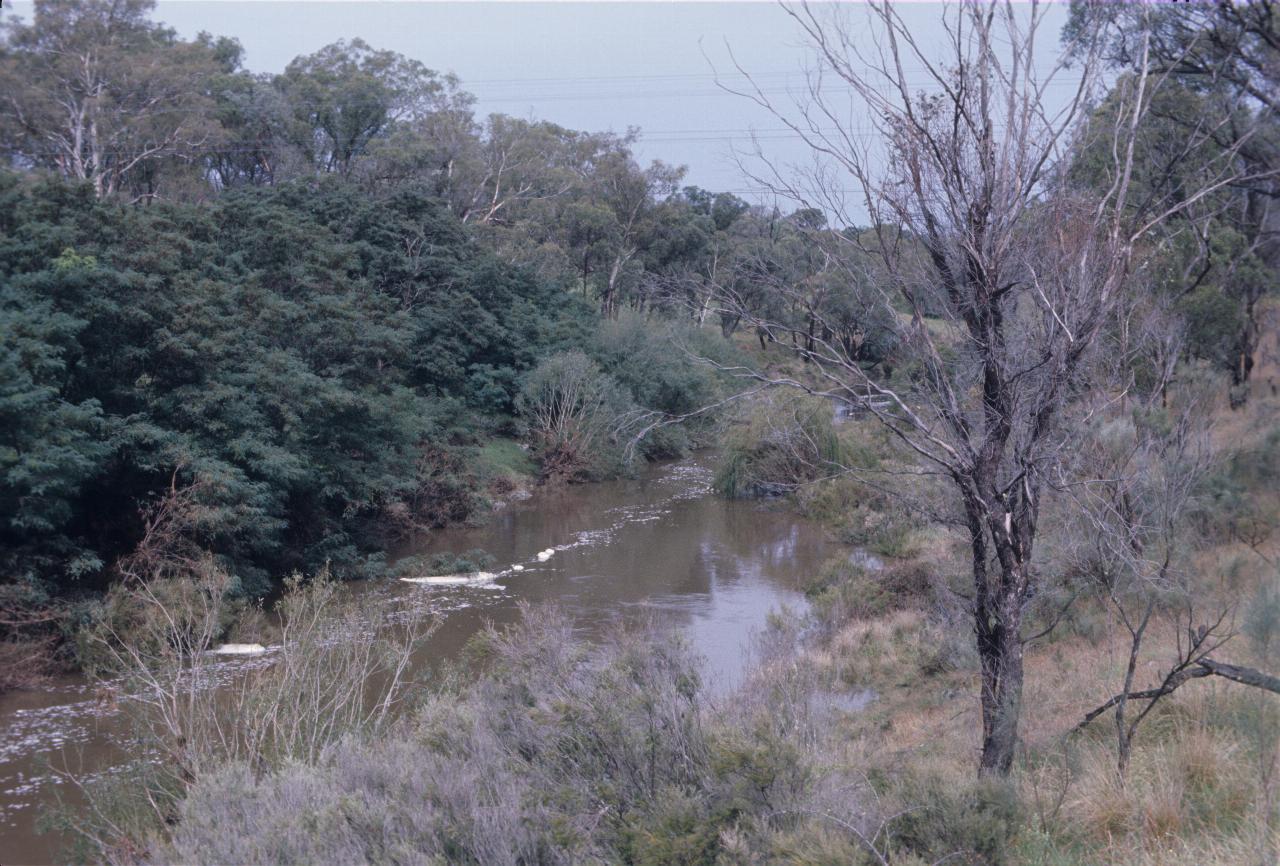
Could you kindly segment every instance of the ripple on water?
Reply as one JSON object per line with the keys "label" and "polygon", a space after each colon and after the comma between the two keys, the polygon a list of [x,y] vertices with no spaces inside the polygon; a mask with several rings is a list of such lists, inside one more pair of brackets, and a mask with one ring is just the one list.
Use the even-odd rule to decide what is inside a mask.
{"label": "ripple on water", "polygon": [[709,467],[693,462],[683,462],[672,466],[666,477],[681,484],[683,488],[672,495],[672,501],[683,501],[701,498],[705,496],[711,491],[714,474]]}
{"label": "ripple on water", "polygon": [[[95,699],[94,687],[86,684],[55,688],[48,696],[56,705],[11,711],[0,722],[0,792],[6,801],[0,808],[0,823],[6,823],[4,816],[48,800],[44,790],[60,781],[56,776],[39,770],[41,755],[53,757],[61,750],[73,750],[92,741],[116,740],[104,719],[120,712]],[[604,546],[617,542],[628,525],[657,523],[673,513],[678,503],[705,498],[712,488],[713,470],[693,459],[665,465],[647,484],[646,501],[615,505],[600,513],[600,526],[575,532],[567,542],[553,548],[557,551]],[[428,593],[391,580],[372,588],[367,598],[381,607],[384,620],[395,623],[425,613],[443,618],[468,608],[484,607],[516,593],[503,584],[509,580],[513,587],[544,569],[532,565],[520,573],[504,570],[496,581],[472,586],[433,586]],[[280,648],[276,647],[258,657],[224,657],[214,664],[210,685],[224,684],[246,669],[273,664]],[[696,610],[706,602],[705,594],[689,599],[654,599],[649,602]],[[350,632],[333,636],[334,641],[358,639],[367,635],[357,628]],[[546,569],[561,571],[565,568],[553,558]],[[119,696],[116,703],[128,701],[128,696]]]}

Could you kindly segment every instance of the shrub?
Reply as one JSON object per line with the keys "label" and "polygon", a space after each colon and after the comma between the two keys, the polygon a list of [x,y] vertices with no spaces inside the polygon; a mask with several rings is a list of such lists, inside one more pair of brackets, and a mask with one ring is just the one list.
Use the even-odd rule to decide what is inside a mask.
{"label": "shrub", "polygon": [[647,460],[683,456],[692,448],[710,443],[717,427],[718,412],[704,410],[724,396],[726,387],[710,366],[691,362],[688,354],[729,364],[736,359],[733,344],[708,331],[695,328],[685,323],[655,321],[627,310],[615,321],[601,323],[589,351],[607,375],[625,388],[637,405],[665,419],[692,416],[678,424],[665,425],[652,428],[638,444],[639,451]]}
{"label": "shrub", "polygon": [[850,618],[870,618],[897,610],[928,606],[933,594],[931,566],[926,562],[912,561],[883,564],[873,558],[839,558],[827,563],[817,577],[805,588],[820,621],[837,624]]}
{"label": "shrub", "polygon": [[35,581],[24,581],[11,584],[0,584],[0,693],[17,688],[32,688],[43,684],[49,676],[66,666],[68,660],[60,645],[63,631],[71,625],[71,614],[68,608],[53,602]]}
{"label": "shrub", "polygon": [[1260,585],[1245,609],[1244,624],[1243,630],[1249,641],[1256,656],[1263,661],[1274,659],[1275,648],[1280,647],[1280,575],[1272,575]]}
{"label": "shrub", "polygon": [[162,669],[190,667],[228,629],[235,617],[236,580],[209,555],[192,561],[190,574],[157,576],[147,582],[129,581],[116,584],[90,612],[88,622],[77,632],[78,658],[85,671],[94,678],[157,676]]}
{"label": "shrub", "polygon": [[1226,463],[1213,472],[1207,473],[1198,485],[1196,501],[1190,512],[1191,520],[1204,537],[1211,541],[1234,540],[1254,542],[1269,535],[1280,523],[1280,517],[1275,512],[1273,504],[1257,496],[1256,491],[1273,489],[1280,478],[1280,430],[1273,430],[1260,446],[1235,452]]}
{"label": "shrub", "polygon": [[[750,687],[729,701],[709,702],[699,674],[699,662],[679,635],[647,628],[618,628],[598,647],[583,642],[563,615],[547,609],[526,610],[519,626],[485,631],[445,687],[430,691],[420,711],[387,729],[349,729],[314,753],[261,765],[235,754],[200,775],[176,810],[170,829],[145,838],[148,860],[180,862],[295,863],[322,862],[561,863],[602,862],[714,864],[734,861],[735,851],[782,852],[793,849],[857,852],[857,840],[816,814],[863,822],[853,808],[861,783],[829,760],[820,764],[830,730],[812,680],[785,670],[758,672]],[[857,853],[834,862],[860,862]]]}
{"label": "shrub", "polygon": [[113,591],[114,607],[83,634],[93,648],[96,670],[114,677],[105,685],[129,697],[120,703],[132,723],[136,759],[119,772],[82,783],[95,807],[75,827],[98,851],[97,859],[130,861],[176,819],[192,789],[247,769],[252,777],[287,766],[315,765],[346,737],[360,732],[372,738],[382,735],[410,708],[410,660],[432,627],[428,612],[416,606],[393,612],[367,598],[347,599],[327,571],[308,579],[290,577],[276,607],[280,643],[258,663],[231,670],[211,652],[226,627],[224,602],[233,579],[207,559],[207,568],[197,574],[121,584]]}
{"label": "shrub", "polygon": [[846,451],[835,431],[832,404],[820,398],[787,394],[762,400],[752,407],[746,420],[729,438],[714,483],[717,492],[731,498],[745,498],[790,493],[799,486],[837,473],[845,466]]}
{"label": "shrub", "polygon": [[555,354],[544,360],[525,376],[516,403],[517,409],[528,423],[535,440],[543,477],[576,480],[606,473],[608,467],[619,459],[616,435],[630,406],[625,390],[601,371],[597,364],[579,350]]}
{"label": "shrub", "polygon": [[474,573],[488,570],[496,562],[496,558],[482,549],[476,548],[460,554],[444,552],[406,557],[397,562],[393,572],[397,575],[428,575],[435,576]]}
{"label": "shrub", "polygon": [[904,811],[892,823],[891,830],[896,846],[929,862],[940,861],[998,866],[1007,862],[1010,843],[1022,822],[1022,808],[1014,788],[1005,781],[959,779],[924,771],[903,775],[892,784],[892,797],[904,806]]}
{"label": "shrub", "polygon": [[11,690],[35,688],[46,683],[50,675],[58,670],[57,655],[57,638],[51,635],[0,639],[0,693]]}
{"label": "shrub", "polygon": [[810,601],[812,614],[824,628],[831,629],[852,618],[863,618],[881,613],[886,609],[885,597],[876,581],[867,574],[866,570],[843,559],[828,561],[806,586],[805,591]]}

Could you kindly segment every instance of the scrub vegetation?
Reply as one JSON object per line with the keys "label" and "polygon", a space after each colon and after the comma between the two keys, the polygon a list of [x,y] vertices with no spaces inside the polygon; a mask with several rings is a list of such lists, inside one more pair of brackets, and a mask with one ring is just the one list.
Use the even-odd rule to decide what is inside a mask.
{"label": "scrub vegetation", "polygon": [[636,459],[679,456],[707,441],[717,417],[705,412],[679,428],[661,423],[723,398],[727,383],[692,354],[728,359],[734,350],[719,334],[699,331],[653,289],[669,272],[694,267],[746,208],[735,200],[677,188],[680,170],[635,162],[628,139],[500,117],[476,118],[455,79],[354,40],[299,58],[277,77],[241,69],[239,45],[209,36],[187,43],[149,17],[150,2],[36,3],[33,21],[5,17],[0,48],[0,145],[8,164],[0,174],[0,445],[0,688],[29,683],[77,661],[75,633],[103,613],[97,602],[127,576],[122,563],[149,538],[149,519],[176,492],[185,524],[172,534],[208,553],[233,579],[230,597],[246,603],[278,593],[284,575],[326,569],[338,579],[384,575],[387,549],[446,523],[473,520],[541,482],[589,480],[628,472]]}
{"label": "scrub vegetation", "polygon": [[[270,76],[249,73],[232,39],[183,39],[150,19],[147,1],[43,2],[31,22],[4,21],[0,62],[0,496],[0,687],[33,685],[61,665],[79,664],[125,693],[138,751],[120,772],[83,782],[86,806],[60,816],[77,859],[115,863],[468,863],[1265,864],[1280,858],[1280,426],[1276,224],[1279,18],[1272,4],[1074,4],[1049,74],[1042,8],[974,2],[940,11],[947,55],[940,63],[893,7],[784,6],[778,14],[811,43],[816,74],[806,98],[785,106],[745,76],[741,90],[828,162],[806,176],[761,160],[760,178],[792,211],[682,185],[682,169],[634,159],[635,139],[496,115],[478,119],[459,80],[357,40],[332,44]],[[719,690],[680,635],[653,623],[589,640],[555,607],[525,609],[518,625],[487,629],[447,664],[416,663],[435,621],[413,606],[396,612],[348,598],[342,579],[484,572],[494,561],[482,550],[388,563],[388,549],[447,523],[473,520],[542,484],[593,482],[713,443],[722,446],[715,487],[725,497],[771,497],[823,524],[852,550],[812,575],[804,614],[779,613],[759,640],[743,685]],[[271,647],[232,674],[210,650],[226,640]],[[866,104],[857,137],[841,126],[850,93]]]}

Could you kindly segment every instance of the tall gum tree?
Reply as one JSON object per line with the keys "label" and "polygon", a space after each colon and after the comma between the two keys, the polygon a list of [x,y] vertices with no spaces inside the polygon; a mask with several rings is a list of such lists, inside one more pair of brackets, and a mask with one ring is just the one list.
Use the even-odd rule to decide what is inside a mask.
{"label": "tall gum tree", "polygon": [[[1140,35],[1149,33],[1147,65],[1169,74],[1175,83],[1166,106],[1156,106],[1149,121],[1153,142],[1177,141],[1207,113],[1243,106],[1250,122],[1224,124],[1207,146],[1233,147],[1250,178],[1237,183],[1199,210],[1184,216],[1168,234],[1189,225],[1200,246],[1186,274],[1174,284],[1189,294],[1200,289],[1237,308],[1234,337],[1221,346],[1236,386],[1246,386],[1257,361],[1263,330],[1262,299],[1276,284],[1272,272],[1280,261],[1274,203],[1279,194],[1275,172],[1280,163],[1280,4],[1272,0],[1253,0],[1247,3],[1200,1],[1152,8],[1073,1],[1066,32],[1091,26],[1098,17],[1115,21],[1104,54],[1114,70],[1129,70],[1139,59]],[[1197,160],[1165,167],[1168,172],[1195,171]],[[1179,195],[1182,186],[1169,184],[1169,195]],[[1248,141],[1236,142],[1237,133],[1247,135]]]}
{"label": "tall gum tree", "polygon": [[[0,23],[0,142],[18,164],[53,168],[66,177],[91,183],[99,198],[130,188],[132,179],[160,161],[191,158],[217,138],[221,130],[212,118],[213,100],[202,85],[223,70],[214,49],[204,42],[183,42],[170,30],[147,20],[154,3],[149,0],[37,0],[32,24],[14,18]],[[149,190],[134,190],[140,198],[150,197]]]}
{"label": "tall gum tree", "polygon": [[[1112,82],[1102,81],[1103,26],[1080,28],[1053,58],[1039,54],[1058,34],[1046,32],[1044,7],[993,3],[959,4],[943,12],[941,46],[924,42],[888,2],[860,9],[854,22],[848,10],[804,3],[784,7],[814,48],[802,96],[783,107],[764,89],[749,85],[736,91],[770,111],[813,149],[818,167],[801,176],[760,156],[757,178],[806,207],[819,207],[848,227],[854,206],[865,212],[868,229],[811,231],[849,281],[863,284],[891,329],[899,357],[918,371],[905,386],[874,377],[841,341],[824,336],[840,332],[835,322],[801,323],[759,314],[730,293],[720,298],[722,309],[808,360],[813,380],[784,379],[760,369],[743,372],[768,384],[799,387],[857,407],[877,418],[915,459],[915,471],[945,479],[970,540],[972,579],[971,615],[981,669],[981,774],[1007,774],[1017,751],[1023,687],[1024,617],[1043,580],[1034,555],[1043,498],[1055,485],[1073,419],[1104,408],[1124,387],[1104,381],[1099,355],[1123,351],[1123,328],[1114,328],[1134,265],[1152,228],[1241,176],[1231,148],[1171,208],[1151,210],[1130,199],[1135,165],[1134,137],[1163,78],[1149,69],[1142,46],[1130,73]],[[1105,141],[1105,184],[1085,189],[1071,180],[1070,159],[1090,136]],[[1087,122],[1096,96],[1110,83],[1108,123]],[[1188,149],[1215,129],[1189,130]],[[804,291],[780,284],[781,295]]]}

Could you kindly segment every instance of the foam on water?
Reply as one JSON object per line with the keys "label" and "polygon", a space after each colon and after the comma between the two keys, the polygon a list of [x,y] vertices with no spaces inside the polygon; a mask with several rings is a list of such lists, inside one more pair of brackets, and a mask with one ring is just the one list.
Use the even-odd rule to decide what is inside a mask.
{"label": "foam on water", "polygon": [[267,648],[261,644],[256,644],[229,643],[223,644],[210,651],[213,655],[258,655],[266,652]]}
{"label": "foam on water", "polygon": [[403,577],[399,580],[408,583],[443,586],[457,586],[478,585],[492,583],[498,574],[481,571],[479,572],[417,577]]}
{"label": "foam on water", "polygon": [[[399,622],[425,613],[442,618],[469,609],[484,611],[536,582],[569,576],[576,580],[583,563],[565,552],[623,543],[630,537],[625,528],[632,525],[653,526],[682,513],[686,502],[709,496],[714,472],[694,460],[665,465],[645,479],[642,496],[611,500],[585,518],[592,528],[534,537],[544,548],[509,552],[510,564],[494,572],[402,578],[361,589],[367,602],[380,606],[384,622]],[[70,758],[83,746],[86,752],[105,740],[114,741],[126,727],[110,720],[130,699],[122,684],[108,684],[109,700],[98,700],[94,686],[83,684],[54,687],[44,694],[57,704],[9,711],[0,721],[0,791],[6,799],[0,810],[0,829],[8,822],[4,817],[49,800],[48,789],[60,783],[57,774],[40,769],[43,755],[57,768],[63,754]],[[669,610],[682,620],[698,614],[713,598],[721,608],[733,608],[734,591],[713,576],[707,593],[657,593],[640,602],[619,600],[621,606],[640,604]],[[281,647],[263,647],[261,652],[214,656],[208,665],[210,686],[231,683],[246,671],[277,663]],[[732,610],[718,610],[726,636],[741,633],[746,620]],[[775,546],[763,555],[769,560],[789,558],[788,538],[768,539]],[[742,565],[705,554],[702,560],[708,568],[742,572]],[[334,642],[366,639],[369,633],[358,628],[331,637]],[[832,702],[842,709],[857,710],[863,698],[842,696]],[[874,569],[880,563],[866,560],[864,567]],[[129,744],[119,740],[120,750],[129,751]],[[591,575],[599,574],[593,560]]]}

